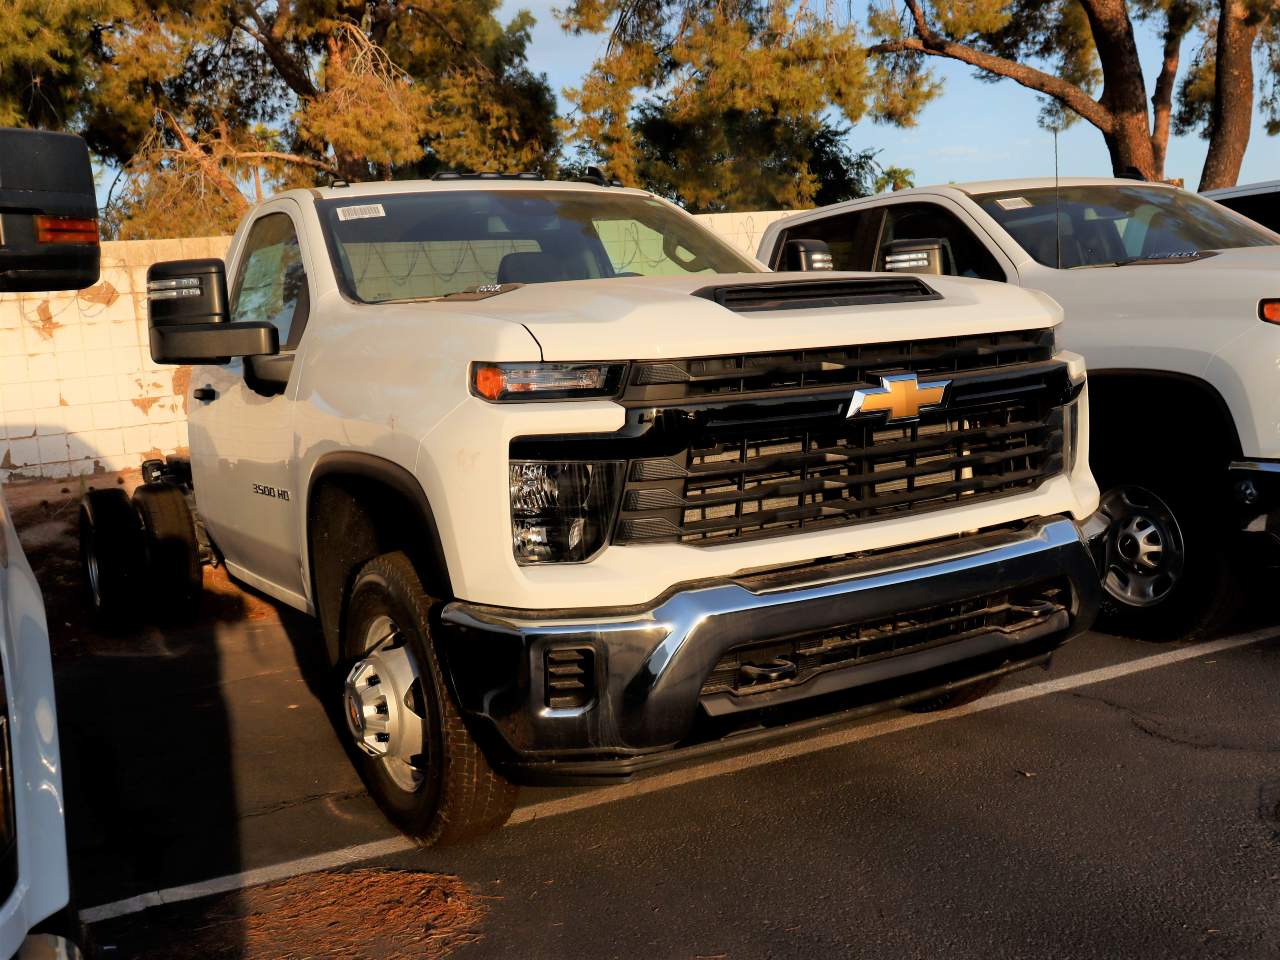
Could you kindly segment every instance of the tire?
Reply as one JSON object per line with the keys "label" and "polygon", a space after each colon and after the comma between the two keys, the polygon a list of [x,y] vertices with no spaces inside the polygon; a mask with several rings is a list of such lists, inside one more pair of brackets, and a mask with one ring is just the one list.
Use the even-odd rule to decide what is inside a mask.
{"label": "tire", "polygon": [[122,625],[136,619],[145,565],[143,530],[140,518],[122,489],[113,488],[104,490],[92,490],[82,499],[79,519],[81,568],[86,600],[100,622],[109,625]]}
{"label": "tire", "polygon": [[424,846],[446,845],[494,830],[507,820],[515,803],[518,789],[494,771],[467,729],[449,693],[435,649],[429,618],[433,601],[425,592],[407,555],[397,551],[371,559],[358,571],[349,595],[343,640],[348,657],[343,670],[342,711],[353,740],[358,768],[373,797],[393,823]]}
{"label": "tire", "polygon": [[903,708],[911,712],[922,713],[936,712],[965,705],[979,700],[993,692],[999,685],[1001,677],[989,677],[983,680],[958,688],[928,699],[908,704]]}
{"label": "tire", "polygon": [[1111,521],[1106,535],[1104,567],[1102,573],[1103,605],[1097,626],[1101,630],[1154,643],[1198,638],[1230,626],[1243,598],[1231,559],[1231,530],[1227,519],[1217,507],[1212,484],[1167,479],[1177,471],[1135,467],[1098,471],[1102,496],[1100,509]]}
{"label": "tire", "polygon": [[198,602],[202,588],[203,575],[194,523],[185,495],[179,487],[168,483],[152,483],[136,488],[132,503],[143,525],[147,585],[157,602],[173,613],[189,613]]}

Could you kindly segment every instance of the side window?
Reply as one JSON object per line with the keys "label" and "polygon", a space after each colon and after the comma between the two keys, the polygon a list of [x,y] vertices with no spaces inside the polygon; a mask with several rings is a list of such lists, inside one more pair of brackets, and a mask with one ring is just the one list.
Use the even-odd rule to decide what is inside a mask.
{"label": "side window", "polygon": [[282,348],[297,347],[309,307],[307,283],[296,232],[290,217],[283,213],[269,213],[255,221],[248,235],[231,295],[231,321],[267,320],[277,328]]}
{"label": "side window", "polygon": [[889,206],[881,241],[941,239],[945,241],[950,253],[947,273],[960,276],[1006,282],[1008,277],[995,258],[966,225],[950,212],[933,203],[908,203]]}
{"label": "side window", "polygon": [[1276,192],[1218,199],[1218,202],[1238,213],[1249,218],[1275,232],[1280,232],[1280,191]]}
{"label": "side window", "polygon": [[812,239],[826,242],[831,251],[834,270],[869,271],[874,269],[875,252],[879,239],[880,227],[884,216],[882,207],[865,210],[857,210],[801,224],[782,232],[775,254],[773,268],[781,270],[783,252],[788,241],[798,239]]}

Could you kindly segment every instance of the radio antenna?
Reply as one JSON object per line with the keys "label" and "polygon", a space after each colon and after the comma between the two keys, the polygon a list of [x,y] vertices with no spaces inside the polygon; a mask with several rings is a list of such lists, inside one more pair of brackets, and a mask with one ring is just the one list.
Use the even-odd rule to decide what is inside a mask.
{"label": "radio antenna", "polygon": [[1062,254],[1059,170],[1059,153],[1058,144],[1059,130],[1056,123],[1053,128],[1054,148],[1054,187],[1056,263],[1057,269],[1062,270]]}

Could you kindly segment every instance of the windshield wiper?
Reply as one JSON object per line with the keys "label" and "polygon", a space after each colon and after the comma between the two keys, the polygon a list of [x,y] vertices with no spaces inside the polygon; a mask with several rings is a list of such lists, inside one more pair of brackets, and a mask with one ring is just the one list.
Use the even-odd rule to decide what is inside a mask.
{"label": "windshield wiper", "polygon": [[1213,251],[1197,251],[1190,251],[1174,252],[1123,258],[1113,261],[1086,264],[1082,264],[1072,269],[1078,269],[1084,267],[1114,267],[1132,265],[1190,262],[1206,258],[1214,255]]}

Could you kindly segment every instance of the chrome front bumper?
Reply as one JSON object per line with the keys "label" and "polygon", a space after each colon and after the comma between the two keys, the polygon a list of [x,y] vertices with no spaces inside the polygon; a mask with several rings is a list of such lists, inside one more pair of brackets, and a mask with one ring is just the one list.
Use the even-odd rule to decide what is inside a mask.
{"label": "chrome front bumper", "polygon": [[[510,773],[591,770],[610,776],[641,766],[637,758],[697,742],[706,720],[860,692],[873,702],[900,702],[913,685],[921,694],[1038,659],[1091,624],[1098,604],[1097,576],[1085,535],[1070,518],[1049,518],[1013,530],[1005,529],[886,554],[842,559],[793,569],[752,573],[707,583],[681,585],[642,610],[522,611],[452,602],[441,612],[446,662],[459,704],[497,763]],[[707,693],[707,681],[725,654],[744,646],[839,630],[1050,581],[1063,585],[1064,602],[1043,618],[1019,629],[972,630],[947,640],[822,671],[792,685],[780,684],[741,697],[733,692]],[[586,651],[586,701],[569,707],[556,704],[552,652],[568,649]]]}

